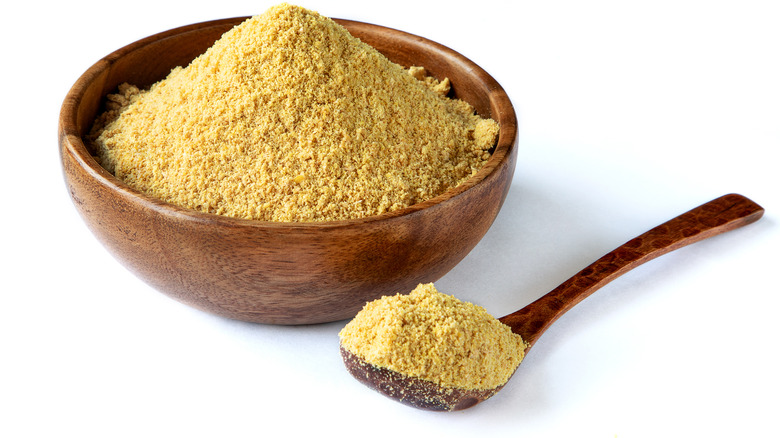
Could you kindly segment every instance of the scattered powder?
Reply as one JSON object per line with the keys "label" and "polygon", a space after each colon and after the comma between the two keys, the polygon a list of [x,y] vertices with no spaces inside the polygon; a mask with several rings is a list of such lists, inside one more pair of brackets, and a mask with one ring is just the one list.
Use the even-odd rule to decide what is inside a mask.
{"label": "scattered powder", "polygon": [[458,388],[471,390],[492,389],[505,384],[523,359],[526,345],[519,335],[487,313],[486,309],[438,292],[433,284],[421,284],[408,295],[397,295],[370,302],[339,333],[342,347],[372,365],[436,383],[445,388]]}
{"label": "scattered powder", "polygon": [[446,97],[451,83],[427,77],[424,68],[414,67],[407,70],[389,60],[330,19],[300,7],[284,4],[273,7],[226,32],[210,49],[186,66],[173,69],[168,77],[144,91],[125,83],[109,100],[106,113],[98,118],[89,139],[93,142],[99,163],[133,188],[164,201],[205,212],[241,218],[274,221],[316,221],[358,218],[399,209],[432,198],[470,177],[484,165],[497,138],[499,126],[494,120],[480,118],[466,102]]}

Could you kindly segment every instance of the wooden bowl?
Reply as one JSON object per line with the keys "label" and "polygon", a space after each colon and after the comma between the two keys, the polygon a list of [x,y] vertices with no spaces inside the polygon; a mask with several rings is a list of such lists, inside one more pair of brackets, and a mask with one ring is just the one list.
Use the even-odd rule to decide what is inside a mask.
{"label": "wooden bowl", "polygon": [[142,39],[110,54],[89,68],[71,88],[62,105],[59,123],[59,146],[65,181],[74,204],[90,229],[117,259],[147,283],[178,300],[208,312],[239,320],[276,324],[304,324],[334,321],[353,317],[365,303],[385,295],[411,291],[418,283],[436,281],[456,265],[481,239],[497,216],[510,186],[515,167],[517,121],[512,105],[502,87],[487,73],[465,57],[437,43],[401,31],[355,21],[335,20],[401,66],[422,65],[436,78],[450,77],[454,96],[471,103],[480,114],[498,120],[501,131],[492,159],[473,178],[435,198],[395,212],[361,219],[315,223],[278,223],[237,219],[194,211],[157,200],[134,190],[101,167],[83,140],[103,106],[105,96],[124,82],[146,87],[166,76],[174,66],[184,66],[210,47],[223,33],[249,17],[239,17],[184,26]]}

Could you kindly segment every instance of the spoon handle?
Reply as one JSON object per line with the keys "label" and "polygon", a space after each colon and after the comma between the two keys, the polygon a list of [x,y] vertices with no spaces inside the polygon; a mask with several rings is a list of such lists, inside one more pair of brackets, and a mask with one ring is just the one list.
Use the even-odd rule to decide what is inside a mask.
{"label": "spoon handle", "polygon": [[544,296],[518,311],[500,318],[501,322],[511,327],[514,332],[521,335],[530,348],[550,325],[567,311],[597,290],[619,276],[644,263],[657,257],[695,242],[738,228],[756,221],[762,216],[764,209],[746,197],[736,194],[728,194],[706,203],[660,225],[629,241],[599,259]]}

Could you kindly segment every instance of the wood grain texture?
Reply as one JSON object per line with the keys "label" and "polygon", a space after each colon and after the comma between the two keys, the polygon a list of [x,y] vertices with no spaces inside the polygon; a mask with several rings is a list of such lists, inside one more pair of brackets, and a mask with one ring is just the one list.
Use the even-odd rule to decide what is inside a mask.
{"label": "wood grain texture", "polygon": [[[738,228],[756,221],[763,215],[763,208],[741,195],[729,194],[713,200],[658,226],[618,247],[581,271],[552,291],[520,310],[499,319],[516,333],[521,335],[527,344],[526,354],[548,327],[563,314],[604,285],[641,264],[674,250],[718,234]],[[503,386],[490,390],[468,390],[443,388],[434,383],[412,377],[387,369],[373,366],[341,347],[341,355],[348,370],[355,378],[384,395],[407,405],[426,410],[439,411],[453,411],[471,407],[495,395]]]}
{"label": "wood grain texture", "polygon": [[65,181],[73,203],[93,233],[118,260],[147,283],[174,298],[208,312],[245,321],[279,324],[307,324],[340,320],[354,316],[366,302],[388,294],[411,291],[418,283],[435,281],[451,269],[477,244],[497,216],[511,183],[516,161],[517,120],[511,103],[503,89],[489,74],[461,55],[435,42],[400,31],[355,21],[339,20],[348,30],[396,62],[406,66],[423,65],[433,76],[451,78],[454,97],[469,101],[481,115],[495,118],[502,128],[492,157],[479,173],[461,185],[433,199],[399,211],[363,219],[316,223],[276,223],[236,219],[193,211],[159,201],[130,188],[98,165],[83,139],[102,107],[106,94],[114,92],[120,83],[127,82],[145,87],[165,77],[173,67],[187,64],[213,44],[223,33],[249,17],[240,17],[190,25],[154,35],[117,50],[88,69],[71,88],[62,105],[59,123],[59,149]]}
{"label": "wood grain texture", "polygon": [[398,372],[385,368],[375,366],[365,361],[344,348],[340,347],[341,356],[349,373],[360,382],[386,396],[409,406],[425,410],[436,411],[452,411],[465,409],[473,406],[491,397],[501,389],[503,385],[492,389],[484,390],[466,390],[458,388],[445,388],[433,382],[410,377]]}
{"label": "wood grain texture", "polygon": [[602,257],[547,294],[520,310],[499,319],[512,328],[513,332],[520,334],[527,343],[529,348],[534,345],[543,332],[556,320],[567,311],[597,290],[621,275],[653,259],[677,249],[716,235],[738,228],[756,221],[763,215],[763,208],[746,197],[736,194],[729,194],[706,203],[656,227],[629,241]]}

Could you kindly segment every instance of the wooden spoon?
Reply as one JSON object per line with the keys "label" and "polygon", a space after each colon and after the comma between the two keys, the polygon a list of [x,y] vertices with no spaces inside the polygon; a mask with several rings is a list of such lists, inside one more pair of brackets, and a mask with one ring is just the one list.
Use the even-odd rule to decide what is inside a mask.
{"label": "wooden spoon", "polygon": [[[756,221],[763,215],[763,208],[741,195],[729,194],[704,204],[650,230],[618,247],[578,273],[553,290],[522,309],[499,319],[527,342],[526,353],[536,342],[545,330],[564,313],[603,286],[628,271],[652,259],[692,243],[738,228]],[[348,370],[358,380],[385,395],[402,403],[423,409],[438,411],[460,410],[473,406],[497,393],[503,386],[487,390],[469,390],[457,388],[445,388],[435,383],[408,376],[398,372],[372,365],[341,347],[341,354]]]}

